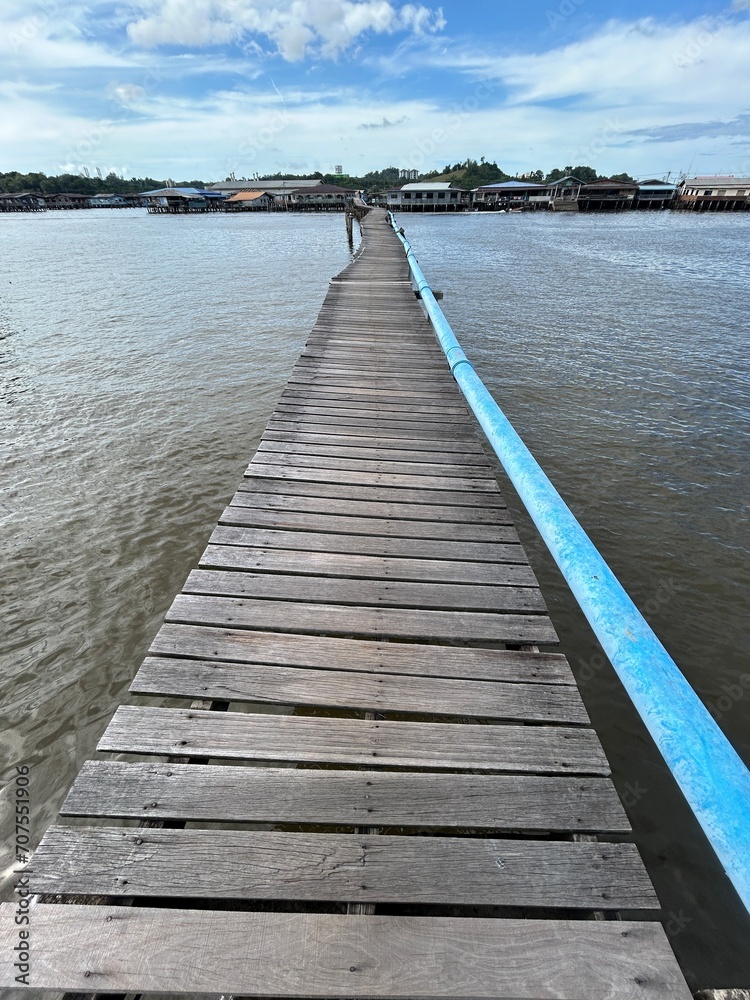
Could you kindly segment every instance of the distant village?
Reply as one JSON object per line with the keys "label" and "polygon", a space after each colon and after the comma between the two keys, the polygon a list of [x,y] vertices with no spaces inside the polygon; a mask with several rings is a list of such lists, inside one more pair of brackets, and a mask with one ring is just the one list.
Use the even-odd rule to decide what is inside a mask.
{"label": "distant village", "polygon": [[465,189],[450,181],[415,180],[409,171],[401,171],[406,182],[372,194],[314,179],[277,179],[229,180],[204,187],[172,186],[141,192],[119,194],[43,193],[28,191],[0,193],[0,212],[42,212],[50,210],[113,209],[144,207],[152,214],[186,214],[216,212],[342,212],[357,202],[401,212],[443,213],[478,211],[515,214],[523,211],[602,212],[675,209],[698,212],[750,211],[750,177],[710,176],[687,177],[674,184],[656,179],[641,182],[603,178],[587,181],[568,175],[544,184],[520,178]]}

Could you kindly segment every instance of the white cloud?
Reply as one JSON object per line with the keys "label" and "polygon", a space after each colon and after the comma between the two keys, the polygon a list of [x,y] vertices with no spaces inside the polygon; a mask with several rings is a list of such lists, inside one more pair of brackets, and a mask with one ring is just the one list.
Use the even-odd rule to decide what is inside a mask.
{"label": "white cloud", "polygon": [[[118,20],[118,31],[95,31],[95,17],[65,7],[65,24],[41,24],[12,62],[1,57],[6,74],[28,75],[35,85],[0,85],[0,97],[6,96],[0,130],[0,169],[41,169],[55,174],[65,164],[107,171],[111,165],[130,164],[137,175],[219,178],[234,170],[238,176],[281,170],[328,170],[339,161],[352,173],[392,164],[426,169],[484,154],[510,172],[588,162],[601,171],[657,175],[690,165],[732,173],[749,171],[750,149],[741,130],[720,123],[746,120],[750,87],[750,20],[738,13],[668,25],[653,19],[633,23],[609,22],[583,40],[536,53],[494,55],[479,44],[473,49],[420,33],[440,30],[443,15],[425,5],[368,0],[130,0],[128,20]],[[451,77],[434,91],[457,94],[456,99],[413,101],[405,95],[381,99],[366,88],[373,66],[364,59],[356,66],[356,89],[343,87],[340,67],[327,77],[325,64],[284,69],[283,97],[266,85],[235,82],[257,75],[264,62],[202,47],[236,39],[246,52],[261,40],[291,63],[309,54],[334,58],[372,33],[389,34],[400,31],[410,33],[393,58],[391,76],[427,71]],[[144,47],[181,44],[190,51],[123,51],[122,36],[129,22],[132,41]],[[224,88],[208,93],[200,74],[224,71]],[[15,22],[23,23],[23,0],[0,0]],[[477,83],[467,96],[466,80],[495,80],[493,88]],[[20,68],[52,67],[50,75]],[[0,47],[9,43],[0,23]]]}
{"label": "white cloud", "polygon": [[129,61],[103,44],[89,38],[79,25],[86,18],[86,11],[72,4],[61,7],[57,0],[36,6],[4,0],[0,14],[0,52],[3,73],[8,74],[15,69],[26,71],[35,68],[50,70],[128,66]]}
{"label": "white cloud", "polygon": [[332,59],[352,46],[360,37],[368,33],[381,34],[404,30],[419,34],[442,30],[446,23],[441,9],[433,10],[423,5],[408,4],[400,8],[385,0],[149,0],[148,4],[140,3],[144,15],[128,25],[128,33],[133,42],[144,47],[164,45],[203,46],[220,44],[247,37],[266,37],[287,62],[299,61],[311,52]]}
{"label": "white cloud", "polygon": [[660,23],[650,18],[631,23],[611,21],[586,39],[537,54],[521,54],[492,58],[480,54],[448,52],[434,59],[434,64],[448,64],[476,76],[495,77],[510,89],[512,101],[521,105],[558,100],[578,100],[594,107],[648,108],[656,104],[680,107],[713,107],[715,113],[717,102],[729,101],[732,108],[750,91],[750,22],[724,14],[716,17],[703,17],[677,26]]}
{"label": "white cloud", "polygon": [[409,4],[401,9],[400,16],[403,24],[409,27],[417,34],[442,30],[448,25],[441,8],[434,12],[423,6],[417,6]]}

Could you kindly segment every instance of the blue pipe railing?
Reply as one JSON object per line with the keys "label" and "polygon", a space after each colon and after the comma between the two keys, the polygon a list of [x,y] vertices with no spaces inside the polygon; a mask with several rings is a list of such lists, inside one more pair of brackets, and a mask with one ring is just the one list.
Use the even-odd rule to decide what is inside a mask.
{"label": "blue pipe railing", "polygon": [[598,639],[665,760],[746,908],[750,911],[750,772],[676,665],[472,367],[437,302],[406,238],[390,212],[389,220],[404,247],[414,281],[453,375],[565,578]]}

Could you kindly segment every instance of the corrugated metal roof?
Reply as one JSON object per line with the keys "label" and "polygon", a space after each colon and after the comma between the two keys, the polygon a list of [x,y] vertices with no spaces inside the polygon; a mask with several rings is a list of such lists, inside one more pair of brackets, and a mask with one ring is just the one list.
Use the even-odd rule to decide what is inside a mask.
{"label": "corrugated metal roof", "polygon": [[685,179],[683,182],[686,187],[697,187],[726,188],[733,189],[739,186],[745,187],[750,185],[750,177],[739,177],[723,175],[697,176]]}
{"label": "corrugated metal roof", "polygon": [[638,185],[634,182],[602,178],[598,179],[598,180],[586,183],[584,187],[588,189],[593,188],[615,187],[631,189],[635,189]]}
{"label": "corrugated metal roof", "polygon": [[311,195],[324,194],[349,194],[354,195],[354,191],[350,189],[328,184],[319,183],[312,187],[291,190],[293,194]]}
{"label": "corrugated metal roof", "polygon": [[417,182],[404,185],[401,189],[403,191],[434,191],[461,190],[454,188],[450,182]]}
{"label": "corrugated metal roof", "polygon": [[186,187],[174,188],[167,187],[160,189],[140,193],[142,196],[153,197],[168,197],[166,196],[177,197],[181,196],[190,197],[201,197],[202,193],[198,189],[191,187]]}
{"label": "corrugated metal roof", "polygon": [[534,182],[515,180],[500,182],[487,185],[482,185],[478,190],[521,189],[532,189],[536,188],[541,189],[546,188],[550,185],[541,184]]}
{"label": "corrugated metal roof", "polygon": [[235,194],[228,198],[228,202],[242,202],[253,201],[265,196],[269,198],[270,194],[266,191],[243,191]]}
{"label": "corrugated metal roof", "polygon": [[289,192],[304,188],[317,187],[321,182],[317,179],[289,179],[285,180],[273,179],[252,180],[217,182],[208,186],[210,190],[227,193],[233,193],[251,190],[263,190],[273,193],[284,191]]}

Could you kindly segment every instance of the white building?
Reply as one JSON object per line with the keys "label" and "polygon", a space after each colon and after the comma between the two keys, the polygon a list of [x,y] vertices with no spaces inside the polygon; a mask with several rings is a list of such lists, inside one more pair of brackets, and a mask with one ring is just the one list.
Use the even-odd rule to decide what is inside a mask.
{"label": "white building", "polygon": [[386,196],[387,207],[394,210],[407,211],[436,212],[459,211],[469,207],[471,195],[469,191],[454,187],[450,182],[421,182],[407,184],[400,188],[388,189]]}

